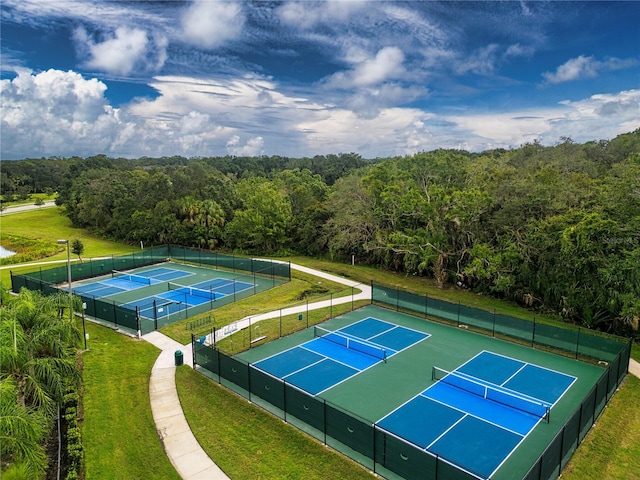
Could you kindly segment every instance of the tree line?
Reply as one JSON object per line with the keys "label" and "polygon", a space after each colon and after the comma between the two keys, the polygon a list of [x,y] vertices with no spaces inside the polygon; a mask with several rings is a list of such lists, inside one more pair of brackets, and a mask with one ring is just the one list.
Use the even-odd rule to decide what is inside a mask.
{"label": "tree line", "polygon": [[[431,277],[439,287],[453,285],[517,302],[540,311],[557,312],[576,324],[627,335],[637,334],[640,309],[640,129],[611,140],[579,144],[566,137],[552,147],[533,142],[516,149],[500,149],[476,153],[457,150],[438,150],[400,157],[365,160],[354,154],[321,156],[308,159],[289,159],[284,157],[214,158],[111,159],[101,155],[85,159],[21,160],[40,169],[56,161],[62,172],[57,181],[58,201],[74,224],[120,241],[146,245],[167,243],[264,255],[299,254],[351,259],[409,274]],[[3,171],[3,183],[15,178],[11,171]]]}

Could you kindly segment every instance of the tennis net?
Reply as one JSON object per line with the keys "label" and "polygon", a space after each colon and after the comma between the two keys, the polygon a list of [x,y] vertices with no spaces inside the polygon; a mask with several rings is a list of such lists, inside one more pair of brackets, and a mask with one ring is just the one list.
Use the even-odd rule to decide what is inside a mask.
{"label": "tennis net", "polygon": [[209,290],[201,289],[193,287],[185,286],[179,284],[168,282],[168,290],[189,295],[196,296],[212,300],[217,299],[215,291]]}
{"label": "tennis net", "polygon": [[151,285],[151,278],[143,276],[124,272],[116,270],[112,270],[112,278],[121,279],[131,282],[139,283],[147,285]]}
{"label": "tennis net", "polygon": [[432,374],[432,380],[438,380],[465,391],[504,405],[539,417],[549,422],[550,418],[550,406],[542,401],[518,392],[510,390],[504,387],[493,386],[484,381],[459,372],[449,372],[433,365]]}
{"label": "tennis net", "polygon": [[383,360],[386,362],[387,357],[387,353],[386,349],[363,340],[352,337],[337,331],[331,331],[315,325],[314,328],[314,337],[322,338],[331,342],[342,346]]}

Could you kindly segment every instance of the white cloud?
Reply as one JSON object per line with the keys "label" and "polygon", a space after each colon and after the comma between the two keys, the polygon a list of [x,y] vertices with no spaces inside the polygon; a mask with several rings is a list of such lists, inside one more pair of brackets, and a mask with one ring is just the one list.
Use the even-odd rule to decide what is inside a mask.
{"label": "white cloud", "polygon": [[456,125],[456,131],[466,134],[473,142],[475,150],[499,147],[515,147],[538,138],[544,144],[552,144],[562,137],[569,137],[578,142],[613,138],[620,134],[634,130],[640,126],[640,90],[630,90],[612,94],[600,94],[578,101],[562,101],[558,106],[520,111],[484,114],[474,114],[449,116],[445,118]]}
{"label": "white cloud", "polygon": [[325,0],[321,1],[298,2],[300,1],[287,2],[278,8],[277,13],[280,19],[287,24],[303,29],[309,29],[319,24],[329,24],[337,22],[341,23],[347,21],[357,13],[361,12],[367,5],[367,1],[361,0]]}
{"label": "white cloud", "polygon": [[147,69],[157,70],[161,68],[166,58],[166,52],[167,40],[160,36],[155,37],[155,41],[151,41],[146,32],[136,28],[130,29],[123,26],[115,30],[111,36],[103,41],[94,41],[83,28],[78,28],[73,35],[79,50],[90,57],[85,63],[86,67],[118,75],[128,75],[133,72],[136,67]]}
{"label": "white cloud", "polygon": [[331,88],[335,88],[348,89],[354,87],[363,87],[380,84],[390,79],[400,78],[405,71],[403,65],[404,55],[400,49],[396,47],[386,47],[377,52],[375,57],[365,59],[356,64],[353,69],[346,72],[339,72],[329,77],[326,82],[327,86]]}
{"label": "white cloud", "polygon": [[[183,155],[188,157],[232,154],[239,156],[268,154],[304,156],[334,152],[355,151],[368,158],[407,154],[438,148],[462,148],[474,151],[500,147],[509,148],[537,139],[544,144],[554,144],[561,136],[569,136],[578,142],[611,137],[640,127],[640,90],[595,95],[578,101],[566,101],[548,108],[485,113],[465,112],[454,115],[440,115],[416,108],[392,106],[408,91],[392,83],[362,89],[362,97],[350,97],[337,104],[325,103],[326,92],[309,91],[301,93],[289,90],[269,79],[257,76],[234,78],[203,79],[188,77],[157,77],[152,84],[160,96],[152,100],[139,100],[118,109],[111,107],[105,97],[106,85],[95,79],[86,79],[77,73],[51,70],[37,74],[22,70],[14,80],[0,80],[2,145],[2,159],[14,158],[106,154],[126,157]],[[367,111],[368,106],[377,104],[376,94],[388,99]]]}
{"label": "white cloud", "polygon": [[466,74],[470,72],[479,75],[487,75],[493,73],[496,64],[499,46],[496,44],[491,44],[478,49],[466,58],[457,62],[454,67],[457,74]]}
{"label": "white cloud", "polygon": [[258,156],[264,153],[264,139],[260,136],[249,138],[243,146],[239,135],[234,135],[227,141],[226,146],[227,151],[230,155],[239,156]]}
{"label": "white cloud", "polygon": [[182,35],[184,40],[196,46],[211,49],[216,48],[241,35],[245,20],[240,3],[212,0],[195,0],[182,17]]}
{"label": "white cloud", "polygon": [[2,136],[2,158],[21,158],[25,156],[44,156],[87,153],[87,147],[93,152],[107,150],[111,142],[117,138],[126,123],[121,121],[117,110],[112,108],[103,96],[107,86],[95,79],[86,80],[79,73],[50,70],[34,75],[29,70],[21,70],[13,80],[0,80],[3,110],[1,114]]}
{"label": "white cloud", "polygon": [[626,59],[610,58],[603,61],[599,61],[592,56],[588,56],[580,55],[580,56],[569,60],[557,68],[555,72],[544,72],[542,75],[545,81],[550,84],[554,84],[583,79],[597,77],[602,71],[614,71],[629,68],[638,64],[637,60],[633,59]]}

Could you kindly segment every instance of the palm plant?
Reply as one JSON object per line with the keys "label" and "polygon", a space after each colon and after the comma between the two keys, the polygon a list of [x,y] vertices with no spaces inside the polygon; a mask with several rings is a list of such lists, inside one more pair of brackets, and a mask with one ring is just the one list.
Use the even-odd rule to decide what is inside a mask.
{"label": "palm plant", "polygon": [[[0,438],[2,442],[2,458],[24,463],[34,479],[40,477],[46,466],[46,455],[42,462],[43,450],[31,448],[32,444],[41,440],[43,432],[48,432],[56,412],[62,401],[66,385],[70,382],[79,382],[80,376],[76,361],[75,354],[81,335],[74,321],[65,313],[65,309],[77,307],[78,300],[69,304],[69,297],[63,293],[47,296],[23,288],[20,294],[3,305],[0,321],[0,380],[2,384],[2,420],[0,424]],[[4,440],[11,437],[11,441]]]}

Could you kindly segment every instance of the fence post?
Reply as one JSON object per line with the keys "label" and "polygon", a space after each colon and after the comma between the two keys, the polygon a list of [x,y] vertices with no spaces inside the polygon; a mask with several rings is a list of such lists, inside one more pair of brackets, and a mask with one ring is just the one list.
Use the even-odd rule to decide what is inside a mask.
{"label": "fence post", "polygon": [[370,280],[371,293],[371,297],[370,304],[373,304],[374,300],[374,285],[373,280]]}
{"label": "fence post", "polygon": [[576,345],[575,359],[578,359],[579,354],[580,340],[581,331],[581,327],[578,327],[578,332],[577,336]]}
{"label": "fence post", "polygon": [[333,300],[332,302],[333,296],[332,292],[330,295],[330,319],[333,318],[332,310],[333,304]]}
{"label": "fence post", "polygon": [[351,303],[351,311],[355,310],[354,309],[354,288],[352,285],[351,290],[351,298],[352,296]]}
{"label": "fence post", "polygon": [[[153,300],[154,319],[154,329],[157,330],[158,328],[157,311],[157,307],[156,300]],[[169,307],[167,304],[167,308]]]}
{"label": "fence post", "polygon": [[306,328],[310,327],[309,326],[309,301],[307,297],[306,304]]}
{"label": "fence post", "polygon": [[493,313],[492,330],[492,337],[496,338],[495,337],[495,333],[496,317],[496,310],[494,307]]}
{"label": "fence post", "polygon": [[425,293],[425,318],[429,317],[428,316],[428,295],[429,294]]}
{"label": "fence post", "polygon": [[191,336],[192,356],[192,361],[193,369],[195,370],[197,364],[196,361],[196,353],[195,336],[192,332]]}
{"label": "fence post", "polygon": [[536,348],[534,347],[535,343],[536,323],[536,320],[534,316],[533,321],[532,337],[531,344],[532,348]]}

